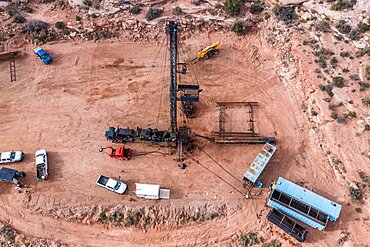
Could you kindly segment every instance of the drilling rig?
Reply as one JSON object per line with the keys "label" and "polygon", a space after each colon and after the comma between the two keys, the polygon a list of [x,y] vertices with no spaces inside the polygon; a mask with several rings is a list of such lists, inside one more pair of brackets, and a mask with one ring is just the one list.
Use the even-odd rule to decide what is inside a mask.
{"label": "drilling rig", "polygon": [[[187,74],[187,63],[178,63],[178,34],[180,30],[178,25],[174,22],[169,22],[167,29],[167,33],[169,36],[170,72],[170,88],[169,92],[170,104],[170,127],[168,131],[160,131],[156,129],[148,129],[138,128],[135,130],[129,128],[109,127],[105,134],[107,140],[114,142],[137,142],[146,143],[150,145],[155,145],[171,147],[178,147],[178,156],[179,160],[183,160],[183,147],[186,147],[186,150],[190,151],[192,144],[191,132],[189,127],[185,126],[178,127],[177,118],[177,101],[181,101],[182,105],[182,110],[186,117],[193,117],[195,109],[193,102],[199,102],[199,94],[201,91],[199,85],[178,85],[177,81],[178,77],[178,74]],[[177,94],[179,90],[181,94],[179,98]]]}

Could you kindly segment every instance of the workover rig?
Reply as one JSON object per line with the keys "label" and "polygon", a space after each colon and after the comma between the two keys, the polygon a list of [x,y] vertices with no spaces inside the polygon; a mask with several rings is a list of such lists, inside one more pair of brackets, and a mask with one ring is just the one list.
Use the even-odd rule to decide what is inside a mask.
{"label": "workover rig", "polygon": [[[178,151],[179,159],[182,160],[183,145],[188,151],[192,146],[192,142],[190,130],[187,126],[177,127],[177,101],[181,101],[182,105],[182,109],[186,117],[193,117],[195,109],[193,103],[194,102],[199,102],[199,94],[201,91],[199,85],[177,85],[177,79],[178,73],[185,74],[187,73],[187,63],[178,63],[178,38],[179,26],[173,22],[169,22],[167,29],[169,36],[170,66],[170,126],[169,131],[161,131],[157,129],[144,129],[139,127],[135,130],[129,128],[109,127],[105,134],[106,138],[114,142],[137,142],[146,143],[151,145],[155,145],[171,147],[178,147]],[[177,92],[180,92],[180,97],[178,97]],[[177,68],[181,65],[181,69]]]}
{"label": "workover rig", "polygon": [[[169,36],[170,64],[170,127],[168,131],[161,131],[157,129],[147,128],[149,129],[137,128],[136,130],[128,128],[111,127],[106,131],[105,136],[109,141],[122,143],[125,142],[137,142],[146,143],[150,145],[154,145],[170,147],[178,147],[178,158],[182,161],[183,145],[187,151],[191,150],[193,146],[192,136],[201,137],[218,144],[258,144],[269,143],[274,144],[276,141],[274,137],[261,137],[254,131],[253,108],[259,104],[255,102],[218,102],[220,109],[220,128],[219,132],[214,132],[211,137],[208,137],[195,134],[191,134],[190,128],[186,126],[177,127],[177,101],[182,102],[182,111],[187,118],[192,117],[195,111],[194,102],[199,102],[199,93],[202,91],[198,85],[191,85],[177,84],[178,74],[187,74],[187,63],[178,63],[178,38],[179,26],[173,22],[169,22],[167,29]],[[230,107],[233,105],[241,105],[249,107],[250,123],[250,130],[247,132],[225,132],[225,112],[226,106]],[[177,66],[181,66],[180,70]]]}

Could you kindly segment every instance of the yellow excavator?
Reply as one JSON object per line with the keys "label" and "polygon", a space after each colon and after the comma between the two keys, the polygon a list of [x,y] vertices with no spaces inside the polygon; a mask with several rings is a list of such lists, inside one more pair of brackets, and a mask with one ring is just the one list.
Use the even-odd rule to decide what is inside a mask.
{"label": "yellow excavator", "polygon": [[218,54],[219,52],[220,46],[220,42],[216,42],[211,45],[206,47],[207,48],[201,49],[198,52],[198,60],[203,59],[207,59],[214,55]]}

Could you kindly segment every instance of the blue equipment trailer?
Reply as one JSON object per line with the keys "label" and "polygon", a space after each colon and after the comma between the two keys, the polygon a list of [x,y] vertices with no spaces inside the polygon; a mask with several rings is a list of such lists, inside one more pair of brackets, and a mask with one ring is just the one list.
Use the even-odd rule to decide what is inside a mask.
{"label": "blue equipment trailer", "polygon": [[243,181],[245,185],[247,185],[254,186],[254,185],[257,181],[257,180],[265,168],[272,157],[276,150],[276,147],[270,144],[271,143],[266,143],[262,148],[262,149],[258,154],[247,171],[245,173],[243,177]]}
{"label": "blue equipment trailer", "polygon": [[52,57],[41,48],[39,47],[37,47],[33,49],[33,51],[37,57],[38,56],[45,64],[50,64],[52,61]]}
{"label": "blue equipment trailer", "polygon": [[320,230],[324,230],[329,220],[334,221],[338,219],[342,206],[319,195],[300,186],[299,186],[292,182],[281,177],[279,177],[275,184],[272,187],[272,192],[268,198],[267,205],[283,213],[288,216],[292,217],[312,227]]}

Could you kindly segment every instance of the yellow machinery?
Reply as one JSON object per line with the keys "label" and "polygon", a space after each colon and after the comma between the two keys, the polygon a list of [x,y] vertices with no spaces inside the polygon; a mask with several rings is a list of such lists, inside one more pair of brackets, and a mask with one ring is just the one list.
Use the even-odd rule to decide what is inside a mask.
{"label": "yellow machinery", "polygon": [[216,42],[211,45],[203,49],[199,50],[198,55],[198,59],[208,59],[210,57],[219,53],[220,46],[220,42]]}

